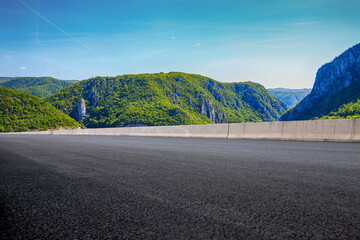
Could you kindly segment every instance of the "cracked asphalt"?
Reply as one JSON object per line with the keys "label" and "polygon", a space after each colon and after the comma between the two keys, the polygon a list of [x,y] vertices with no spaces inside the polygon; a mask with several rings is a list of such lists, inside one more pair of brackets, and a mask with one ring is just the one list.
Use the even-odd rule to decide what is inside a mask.
{"label": "cracked asphalt", "polygon": [[26,135],[0,135],[0,239],[7,239],[360,239],[360,143],[353,143],[271,141],[130,137]]}

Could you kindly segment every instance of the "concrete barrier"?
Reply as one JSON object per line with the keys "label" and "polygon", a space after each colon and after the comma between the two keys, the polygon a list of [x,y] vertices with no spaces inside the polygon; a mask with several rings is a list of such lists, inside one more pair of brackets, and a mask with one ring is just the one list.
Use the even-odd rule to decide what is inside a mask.
{"label": "concrete barrier", "polygon": [[229,124],[229,139],[263,139],[286,140],[320,141],[335,141],[356,142],[360,142],[360,119],[341,119],[337,120],[325,120],[303,121],[272,122],[249,123]]}
{"label": "concrete barrier", "polygon": [[[182,137],[205,138],[227,138],[228,132],[228,124],[213,124],[209,125],[188,125],[166,126],[157,126],[135,127],[111,128],[84,129],[57,130],[50,131],[50,134],[59,135],[100,135],[123,136],[144,136],[167,137]],[[32,134],[37,133],[43,133],[41,132],[32,132]],[[49,131],[45,131],[47,135]]]}
{"label": "concrete barrier", "polygon": [[298,140],[303,141],[331,141],[354,142],[360,142],[360,119],[342,119],[338,120],[326,120],[304,121],[270,122],[244,123],[197,125],[160,126],[136,127],[108,128],[86,129],[55,130],[49,131],[10,133],[13,134],[42,134],[65,135],[98,135],[121,136],[141,136],[164,137],[210,138],[238,139]]}

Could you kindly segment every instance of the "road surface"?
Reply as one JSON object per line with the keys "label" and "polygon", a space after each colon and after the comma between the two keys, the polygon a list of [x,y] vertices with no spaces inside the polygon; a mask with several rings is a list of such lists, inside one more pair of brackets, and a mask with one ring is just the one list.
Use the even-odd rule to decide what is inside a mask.
{"label": "road surface", "polygon": [[121,137],[98,136],[7,135],[0,135],[0,239],[291,239],[360,239],[360,143],[299,142],[202,139]]}

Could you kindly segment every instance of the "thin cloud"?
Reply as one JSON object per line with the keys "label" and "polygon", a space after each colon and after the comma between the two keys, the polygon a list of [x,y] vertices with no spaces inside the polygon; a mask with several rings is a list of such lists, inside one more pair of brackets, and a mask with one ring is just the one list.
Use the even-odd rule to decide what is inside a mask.
{"label": "thin cloud", "polygon": [[232,47],[239,47],[243,48],[256,47],[267,47],[276,46],[279,44],[281,44],[282,45],[291,43],[292,44],[295,42],[293,41],[299,38],[296,36],[291,36],[293,37],[281,38],[271,38],[254,41],[244,42],[232,45]]}
{"label": "thin cloud", "polygon": [[140,55],[133,57],[133,59],[146,59],[151,58],[164,53],[167,52],[171,51],[171,49],[160,49],[158,50],[146,52]]}
{"label": "thin cloud", "polygon": [[281,3],[277,8],[275,8],[267,13],[274,13],[287,12],[287,11],[300,9],[301,10],[305,9],[314,8],[340,1],[341,0],[313,0],[311,1],[288,1],[284,4],[285,3]]}
{"label": "thin cloud", "polygon": [[320,21],[311,21],[307,22],[298,22],[283,24],[285,26],[300,26],[313,25],[321,23]]}
{"label": "thin cloud", "polygon": [[12,54],[10,55],[11,57],[15,56],[15,58],[21,56],[22,58],[24,57],[28,58],[42,61],[45,63],[51,64],[59,68],[61,68],[69,72],[75,73],[79,75],[84,73],[78,71],[78,68],[74,67],[68,67],[68,65],[65,65],[62,61],[58,61],[54,59],[40,56],[33,54],[29,54],[22,52],[15,51],[11,50],[3,49],[0,48],[0,52],[3,52],[7,54]]}
{"label": "thin cloud", "polygon": [[28,69],[26,66],[23,66],[19,67],[19,70],[24,71]]}
{"label": "thin cloud", "polygon": [[19,2],[30,10],[35,14],[54,27],[72,39],[90,51],[94,54],[101,59],[103,58],[95,51],[89,47],[84,43],[70,34],[68,33],[58,26],[42,15],[27,4],[21,0],[16,0]]}
{"label": "thin cloud", "polygon": [[12,59],[12,56],[11,55],[7,55],[6,54],[5,59],[8,60]]}
{"label": "thin cloud", "polygon": [[173,39],[173,40],[177,38],[174,36],[172,36],[171,39]]}
{"label": "thin cloud", "polygon": [[200,47],[201,45],[201,43],[197,43],[196,42],[195,47]]}

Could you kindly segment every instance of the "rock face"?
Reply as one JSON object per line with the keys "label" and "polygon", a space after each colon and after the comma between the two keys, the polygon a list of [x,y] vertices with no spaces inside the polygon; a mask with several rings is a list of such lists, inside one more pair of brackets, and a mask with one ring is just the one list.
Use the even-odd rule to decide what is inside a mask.
{"label": "rock face", "polygon": [[[93,87],[90,92],[89,91],[88,98],[89,100],[91,105],[95,107],[98,106],[99,102],[99,97],[97,93],[95,88]],[[86,112],[86,109],[85,110]]]}
{"label": "rock face", "polygon": [[201,112],[201,114],[208,117],[212,122],[217,123],[227,123],[228,121],[224,112],[219,111],[219,110],[216,105],[213,104],[211,100],[202,99]]}
{"label": "rock face", "polygon": [[[276,110],[272,107],[273,101],[271,98],[267,97],[267,95],[265,94],[259,94],[255,89],[248,85],[239,84],[235,84],[234,89],[235,87],[235,92],[242,95],[242,100],[250,105],[254,109],[262,116],[266,119],[271,119],[278,120],[277,114],[277,110]],[[286,106],[282,103],[282,110],[284,111],[286,110]]]}
{"label": "rock face", "polygon": [[342,105],[360,98],[360,44],[357,44],[336,58],[331,62],[324,65],[318,70],[313,88],[310,94],[306,97],[294,108],[285,113],[281,118],[281,120],[304,120],[324,116],[340,107]]}
{"label": "rock face", "polygon": [[84,99],[82,97],[81,101],[80,99],[77,105],[76,112],[76,120],[79,121],[83,119],[86,115],[86,104]]}

